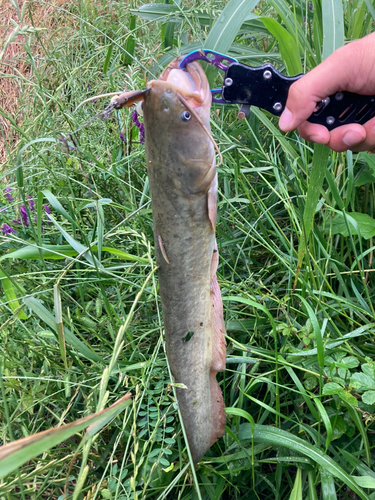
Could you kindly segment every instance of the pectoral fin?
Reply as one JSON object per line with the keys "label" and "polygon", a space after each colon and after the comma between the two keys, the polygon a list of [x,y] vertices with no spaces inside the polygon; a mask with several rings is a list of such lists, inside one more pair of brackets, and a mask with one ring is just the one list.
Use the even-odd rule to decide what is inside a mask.
{"label": "pectoral fin", "polygon": [[217,219],[217,198],[218,182],[217,173],[211,182],[211,186],[207,194],[207,202],[208,214],[212,227],[213,231],[215,231]]}

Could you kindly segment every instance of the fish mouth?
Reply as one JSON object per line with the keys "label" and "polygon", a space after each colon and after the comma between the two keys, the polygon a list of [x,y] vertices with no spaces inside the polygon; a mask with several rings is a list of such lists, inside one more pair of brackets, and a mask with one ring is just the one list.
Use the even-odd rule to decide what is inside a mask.
{"label": "fish mouth", "polygon": [[179,68],[179,64],[183,57],[181,56],[172,61],[165,69],[160,76],[158,80],[153,80],[148,83],[148,88],[163,88],[163,90],[170,90],[183,97],[189,107],[194,109],[198,107],[209,108],[212,100],[211,93],[207,79],[202,67],[198,62],[194,62],[187,64],[185,71]]}

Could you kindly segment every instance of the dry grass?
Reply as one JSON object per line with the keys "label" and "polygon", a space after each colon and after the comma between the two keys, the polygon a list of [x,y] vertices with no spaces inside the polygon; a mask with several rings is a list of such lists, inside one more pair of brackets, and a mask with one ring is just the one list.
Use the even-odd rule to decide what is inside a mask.
{"label": "dry grass", "polygon": [[[40,41],[47,45],[52,34],[56,36],[57,18],[53,15],[57,7],[68,4],[68,0],[55,0],[51,3],[18,0],[18,9],[8,0],[0,0],[0,48],[4,46],[6,41],[14,36],[6,49],[0,62],[0,108],[1,112],[0,117],[0,166],[7,160],[7,149],[12,150],[18,142],[18,135],[11,125],[10,119],[18,126],[22,124],[24,115],[20,103],[21,93],[25,90],[24,82],[33,75],[30,60],[25,51],[25,37],[30,35],[17,35],[17,25],[24,29],[28,27],[40,28],[44,30],[38,32],[38,37],[32,34],[32,52],[35,57],[41,54],[41,45]],[[24,9],[23,19],[18,15]]]}

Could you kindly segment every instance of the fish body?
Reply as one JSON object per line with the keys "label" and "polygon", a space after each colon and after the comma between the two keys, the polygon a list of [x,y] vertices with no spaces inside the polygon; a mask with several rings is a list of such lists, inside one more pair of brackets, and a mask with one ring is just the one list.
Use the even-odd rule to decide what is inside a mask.
{"label": "fish body", "polygon": [[178,69],[179,58],[168,66],[159,79],[148,83],[149,91],[144,94],[143,111],[146,142],[146,158],[151,195],[156,257],[158,267],[159,285],[165,329],[166,352],[174,382],[186,386],[177,390],[177,398],[193,461],[197,463],[212,444],[224,434],[225,416],[223,399],[215,374],[225,369],[225,349],[223,312],[220,292],[216,278],[218,256],[215,235],[217,183],[214,143],[210,135],[210,116],[211,94],[206,77],[199,63],[188,64],[186,72]]}

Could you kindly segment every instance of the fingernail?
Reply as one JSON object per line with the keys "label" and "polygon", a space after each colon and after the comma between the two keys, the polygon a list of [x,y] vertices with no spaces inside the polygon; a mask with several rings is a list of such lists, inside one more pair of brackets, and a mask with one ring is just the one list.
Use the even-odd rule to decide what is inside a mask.
{"label": "fingernail", "polygon": [[353,131],[349,131],[343,136],[342,140],[344,144],[350,147],[351,147],[363,141],[363,136],[357,132]]}
{"label": "fingernail", "polygon": [[289,127],[293,120],[293,116],[290,110],[286,107],[285,108],[279,120],[279,128],[285,131],[289,129]]}

